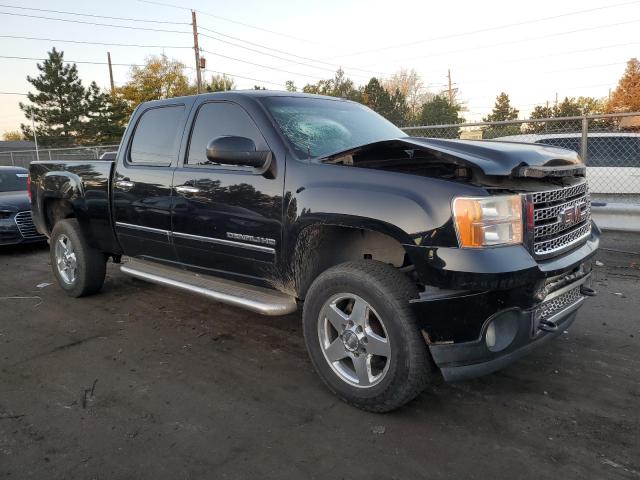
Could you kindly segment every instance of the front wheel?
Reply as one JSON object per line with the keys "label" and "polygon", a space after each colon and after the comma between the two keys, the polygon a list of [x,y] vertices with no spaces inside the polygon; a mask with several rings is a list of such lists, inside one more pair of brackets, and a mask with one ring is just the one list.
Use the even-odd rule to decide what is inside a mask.
{"label": "front wheel", "polygon": [[368,411],[383,412],[398,408],[416,397],[432,379],[434,367],[408,301],[417,296],[416,287],[406,276],[391,266],[370,259],[341,264],[325,271],[314,281],[305,299],[303,318],[305,340],[313,365],[329,389],[346,402]]}
{"label": "front wheel", "polygon": [[50,240],[50,252],[52,268],[58,282],[64,291],[71,297],[79,297],[97,293],[103,285],[106,273],[106,259],[102,253],[88,245],[83,235],[77,220],[72,218],[58,221],[53,228]]}

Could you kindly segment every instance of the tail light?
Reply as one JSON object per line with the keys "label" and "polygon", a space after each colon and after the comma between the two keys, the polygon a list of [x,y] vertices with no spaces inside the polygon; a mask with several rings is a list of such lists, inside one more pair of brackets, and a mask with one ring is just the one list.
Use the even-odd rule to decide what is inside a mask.
{"label": "tail light", "polygon": [[32,198],[31,193],[31,181],[30,172],[27,177],[27,194],[30,201],[31,201]]}

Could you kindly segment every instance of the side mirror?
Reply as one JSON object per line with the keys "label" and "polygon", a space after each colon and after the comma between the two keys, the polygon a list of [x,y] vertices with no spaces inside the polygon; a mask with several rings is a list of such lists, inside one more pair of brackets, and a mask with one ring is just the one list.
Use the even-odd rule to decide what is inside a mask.
{"label": "side mirror", "polygon": [[208,160],[214,163],[241,166],[247,166],[262,169],[267,168],[271,160],[272,155],[271,151],[258,151],[253,140],[245,137],[233,136],[223,136],[211,140],[208,144],[206,150],[206,156]]}

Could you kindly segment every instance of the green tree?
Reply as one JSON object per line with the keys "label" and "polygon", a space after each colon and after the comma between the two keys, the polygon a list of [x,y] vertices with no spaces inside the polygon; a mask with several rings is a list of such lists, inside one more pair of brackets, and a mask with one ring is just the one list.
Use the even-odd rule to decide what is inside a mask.
{"label": "green tree", "polygon": [[231,78],[222,73],[222,75],[214,74],[209,82],[205,81],[205,85],[204,85],[206,92],[213,92],[233,90],[236,88],[235,81]]}
{"label": "green tree", "polygon": [[457,104],[451,105],[446,97],[442,95],[437,95],[430,100],[422,104],[419,120],[420,125],[430,125],[445,124],[464,123],[464,118],[460,116],[461,106]]}
{"label": "green tree", "polygon": [[366,105],[396,125],[404,125],[410,117],[410,112],[404,95],[397,88],[395,93],[391,94],[386,90],[377,78],[372,77],[367,85],[359,92],[360,102]]}
{"label": "green tree", "polygon": [[[543,106],[539,105],[534,108],[530,116],[530,119],[543,119],[552,118],[554,115],[554,109],[547,104]],[[548,126],[548,122],[533,122],[525,124],[524,129],[525,133],[541,133],[547,131]]]}
{"label": "green tree", "polygon": [[514,120],[518,118],[519,111],[511,106],[509,96],[505,92],[501,92],[496,98],[492,113],[482,119],[485,122],[490,122]]}
{"label": "green tree", "polygon": [[357,101],[361,100],[361,94],[360,90],[356,88],[352,80],[345,76],[343,69],[338,69],[333,78],[329,79],[321,80],[315,84],[308,84],[303,87],[303,92],[307,93],[325,95],[344,98]]}
{"label": "green tree", "polygon": [[125,126],[128,119],[127,104],[121,99],[100,89],[96,83],[92,81],[87,90],[86,97],[86,119],[82,124],[80,128],[83,143],[94,143],[102,144],[119,142],[124,132]]}
{"label": "green tree", "polygon": [[395,92],[391,97],[391,112],[385,117],[397,126],[405,126],[410,124],[413,117],[406,100],[406,96],[397,88]]}
{"label": "green tree", "polygon": [[[422,104],[421,110],[418,119],[419,125],[434,125],[455,124],[464,123],[465,119],[460,116],[461,108],[460,104],[450,104],[448,99],[443,95],[437,95],[430,100]],[[455,138],[459,137],[460,129],[455,127],[450,128],[434,129],[429,131],[429,136],[441,138]]]}
{"label": "green tree", "polygon": [[196,94],[196,87],[190,84],[185,72],[186,68],[184,64],[176,60],[169,59],[166,55],[148,57],[144,66],[140,67],[135,66],[130,69],[130,80],[117,90],[119,96],[127,103],[129,112],[131,112],[142,102],[192,94]]}
{"label": "green tree", "polygon": [[291,92],[295,92],[297,91],[297,87],[295,85],[294,81],[290,80],[285,81],[285,85],[286,91]]}
{"label": "green tree", "polygon": [[368,83],[364,88],[362,92],[361,99],[362,103],[368,106],[368,107],[384,116],[388,115],[392,109],[391,98],[389,94],[377,78],[372,77]]}
{"label": "green tree", "polygon": [[[552,107],[547,104],[543,106],[539,105],[535,107],[530,116],[531,119],[539,119],[569,117],[579,117],[603,113],[606,107],[604,100],[591,97],[579,96],[581,97],[566,97],[559,103]],[[527,133],[548,133],[573,132],[580,131],[582,120],[578,119],[576,120],[567,120],[543,122],[530,122],[525,125],[524,130]],[[592,120],[591,127],[605,125],[608,120]]]}
{"label": "green tree", "polygon": [[[40,145],[53,146],[63,146],[73,144],[82,128],[82,118],[85,112],[86,105],[85,98],[85,90],[79,77],[76,65],[64,64],[64,53],[53,48],[48,57],[42,64],[38,63],[37,68],[41,73],[36,77],[27,76],[27,81],[33,85],[37,93],[28,92],[27,96],[29,104],[20,102],[19,106],[28,120],[33,120],[36,125],[36,131]],[[30,123],[21,125],[21,129],[25,137],[30,140],[34,138]]]}
{"label": "green tree", "polygon": [[[511,106],[509,97],[505,92],[501,92],[496,98],[492,113],[482,119],[485,122],[495,122],[515,120],[518,118],[519,112],[517,109]],[[483,138],[493,138],[501,136],[515,135],[520,133],[520,125],[497,125],[486,128],[483,133]]]}

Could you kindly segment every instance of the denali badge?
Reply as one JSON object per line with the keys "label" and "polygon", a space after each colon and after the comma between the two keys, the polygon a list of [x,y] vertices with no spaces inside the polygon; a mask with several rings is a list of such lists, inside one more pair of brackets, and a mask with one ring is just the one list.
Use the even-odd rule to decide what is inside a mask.
{"label": "denali badge", "polygon": [[574,205],[567,207],[561,211],[558,217],[558,222],[563,225],[566,226],[572,225],[581,222],[586,217],[586,213],[581,209],[585,206],[585,202],[581,202]]}
{"label": "denali badge", "polygon": [[272,246],[276,245],[276,240],[274,239],[249,235],[227,232],[226,234],[227,238],[249,242],[258,243]]}

